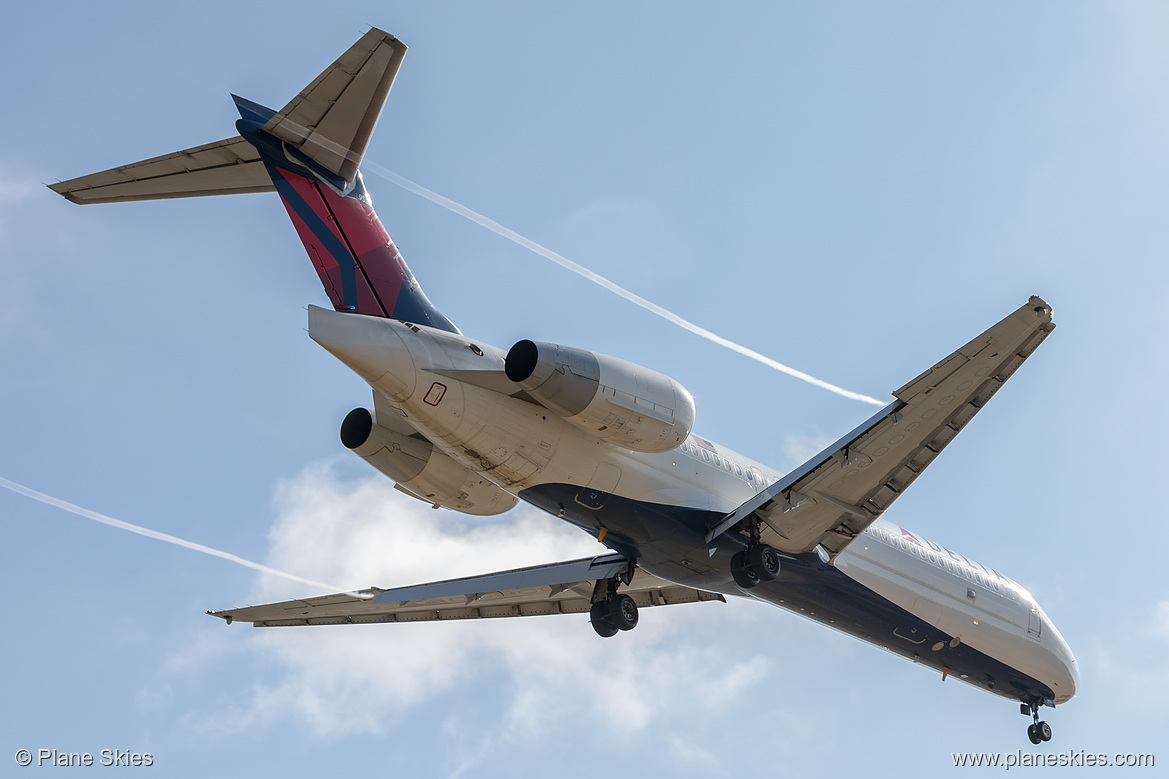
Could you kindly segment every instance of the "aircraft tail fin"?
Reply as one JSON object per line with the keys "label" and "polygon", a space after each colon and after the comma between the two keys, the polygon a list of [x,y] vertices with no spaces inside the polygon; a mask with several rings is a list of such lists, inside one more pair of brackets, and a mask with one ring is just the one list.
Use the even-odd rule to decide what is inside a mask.
{"label": "aircraft tail fin", "polygon": [[51,189],[79,204],[277,191],[336,310],[393,318],[454,332],[459,330],[430,303],[376,215],[358,169],[406,51],[406,45],[376,27],[369,31],[278,112],[233,94],[239,114],[236,137],[51,185]]}
{"label": "aircraft tail fin", "polygon": [[407,48],[388,34],[374,27],[278,112],[232,95],[242,116],[237,125],[241,135],[50,185],[51,189],[75,203],[84,204],[276,191],[265,169],[265,161],[302,167],[343,193],[352,189],[358,177],[358,169]]}

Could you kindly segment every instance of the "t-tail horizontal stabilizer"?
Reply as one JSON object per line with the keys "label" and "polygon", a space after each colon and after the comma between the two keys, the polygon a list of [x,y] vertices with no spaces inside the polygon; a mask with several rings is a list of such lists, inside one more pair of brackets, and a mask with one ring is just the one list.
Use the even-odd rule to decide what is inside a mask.
{"label": "t-tail horizontal stabilizer", "polygon": [[[269,162],[313,171],[314,176],[340,191],[350,190],[358,179],[358,169],[407,48],[393,37],[375,28],[368,32],[277,113],[237,97],[242,119],[237,127],[262,135],[264,152],[273,151]],[[253,137],[246,139],[241,135],[51,185],[51,189],[75,203],[86,204],[275,191]],[[257,127],[256,118],[264,117]]]}

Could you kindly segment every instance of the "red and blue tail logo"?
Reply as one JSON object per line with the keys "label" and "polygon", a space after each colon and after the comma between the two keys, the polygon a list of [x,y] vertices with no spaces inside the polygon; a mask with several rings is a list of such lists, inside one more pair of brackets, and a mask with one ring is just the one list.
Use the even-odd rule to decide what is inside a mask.
{"label": "red and blue tail logo", "polygon": [[364,191],[359,178],[352,192],[341,196],[326,184],[267,162],[266,167],[333,305],[336,310],[391,318],[458,333],[454,324],[435,308],[416,281],[374,211],[363,198]]}
{"label": "red and blue tail logo", "polygon": [[353,181],[347,181],[264,129],[276,112],[234,95],[241,117],[236,126],[243,138],[256,148],[336,311],[392,318],[458,333],[458,328],[434,307],[414,278],[370,204],[360,173],[353,173]]}

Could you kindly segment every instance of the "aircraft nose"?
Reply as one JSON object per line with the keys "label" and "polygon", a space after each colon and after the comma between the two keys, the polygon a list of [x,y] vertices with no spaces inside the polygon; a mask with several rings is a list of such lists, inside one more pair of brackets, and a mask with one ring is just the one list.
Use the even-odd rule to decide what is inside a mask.
{"label": "aircraft nose", "polygon": [[1045,618],[1045,633],[1050,642],[1049,647],[1052,657],[1052,664],[1053,676],[1052,681],[1056,704],[1066,702],[1076,695],[1080,687],[1081,679],[1075,657],[1066,641],[1050,620]]}
{"label": "aircraft nose", "polygon": [[398,331],[399,325],[389,319],[331,311],[315,306],[309,306],[309,334],[311,338],[373,386],[395,399],[405,400],[413,393],[415,381],[415,366],[409,350]]}

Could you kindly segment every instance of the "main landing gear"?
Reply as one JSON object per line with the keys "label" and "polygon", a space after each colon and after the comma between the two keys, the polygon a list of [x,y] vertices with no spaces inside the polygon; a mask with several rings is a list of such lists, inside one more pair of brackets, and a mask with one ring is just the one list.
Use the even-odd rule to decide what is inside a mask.
{"label": "main landing gear", "polygon": [[1048,723],[1039,719],[1039,702],[1033,702],[1020,704],[1020,712],[1025,715],[1030,714],[1033,719],[1033,723],[1027,727],[1027,735],[1032,744],[1037,745],[1043,742],[1051,741],[1052,735],[1052,729]]}
{"label": "main landing gear", "polygon": [[771,581],[779,576],[781,565],[779,553],[773,548],[761,542],[758,520],[750,525],[750,541],[746,549],[735,553],[731,560],[731,572],[734,580],[742,589],[749,589],[756,586],[762,581]]}
{"label": "main landing gear", "polygon": [[595,585],[590,612],[590,622],[596,633],[604,638],[612,637],[620,631],[632,630],[638,624],[639,616],[638,606],[631,596],[617,592],[617,588],[621,582],[627,584],[632,580],[633,566],[612,579],[598,580]]}
{"label": "main landing gear", "polygon": [[617,594],[612,598],[594,603],[590,610],[590,620],[593,628],[601,637],[606,638],[614,636],[620,631],[633,629],[638,623],[639,615],[638,608],[632,597],[626,594]]}

